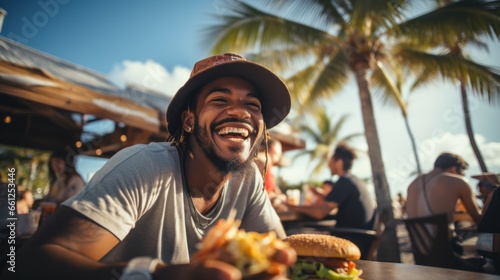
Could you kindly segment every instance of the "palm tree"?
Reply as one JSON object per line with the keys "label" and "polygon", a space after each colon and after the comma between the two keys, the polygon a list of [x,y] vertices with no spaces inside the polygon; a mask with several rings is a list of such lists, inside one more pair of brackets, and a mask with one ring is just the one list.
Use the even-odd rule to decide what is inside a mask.
{"label": "palm tree", "polygon": [[209,39],[216,41],[212,49],[213,53],[227,52],[228,50],[256,54],[254,59],[285,75],[297,106],[314,102],[338,92],[344,87],[349,78],[349,73],[353,74],[359,93],[363,120],[378,207],[387,214],[388,219],[385,233],[389,244],[383,246],[385,250],[384,260],[399,262],[400,258],[394,219],[392,212],[392,202],[386,176],[374,114],[368,78],[369,72],[387,57],[383,36],[390,35],[392,29],[403,16],[410,3],[402,0],[358,1],[350,0],[328,1],[317,0],[313,1],[271,1],[263,5],[281,16],[260,10],[242,2],[228,2],[228,12],[221,16],[222,23],[211,27],[207,34]]}
{"label": "palm tree", "polygon": [[[401,55],[405,57],[411,69],[417,73],[418,78],[413,88],[417,87],[439,77],[458,83],[462,101],[465,125],[471,145],[482,171],[487,173],[487,167],[475,140],[470,117],[467,88],[482,96],[486,96],[491,104],[500,94],[500,69],[477,64],[466,56],[464,49],[469,44],[487,50],[487,45],[480,38],[486,36],[492,39],[498,39],[500,35],[500,1],[483,1],[479,0],[455,1],[435,1],[440,7],[432,12],[410,20],[401,25],[401,36],[411,35],[409,43],[412,47],[405,48]],[[430,46],[433,52],[421,52],[422,46]],[[418,45],[419,49],[414,48]]]}
{"label": "palm tree", "polygon": [[[388,61],[395,61],[403,63],[420,62],[405,58],[410,54],[405,52],[406,45],[399,45],[400,39],[394,35],[416,35],[410,38],[422,39],[434,37],[435,26],[430,27],[421,15],[421,21],[414,21],[412,25],[405,25],[406,13],[414,1],[402,0],[378,0],[366,1],[344,0],[317,0],[313,1],[268,1],[260,5],[260,9],[239,1],[227,1],[225,13],[219,16],[221,23],[208,28],[207,37],[213,45],[212,52],[217,53],[232,51],[242,52],[278,72],[286,79],[294,97],[294,107],[310,104],[339,92],[349,79],[349,74],[353,74],[358,88],[373,178],[378,206],[388,212],[388,223],[386,233],[390,244],[385,245],[388,261],[399,261],[399,254],[393,219],[389,187],[387,182],[373,110],[368,76],[371,71]],[[449,29],[455,31],[468,24],[468,32],[475,29],[471,26],[488,25],[476,12],[470,12],[466,21],[460,22],[455,26],[449,24],[438,27],[444,36]],[[467,14],[466,6],[481,6],[484,10],[489,5],[494,7],[498,6],[498,1],[484,2],[486,1],[462,1],[461,15]],[[444,69],[454,73],[460,72],[455,69]],[[498,34],[498,28],[494,26],[494,34]],[[464,67],[464,63],[460,64],[453,65]],[[478,22],[472,20],[479,17]],[[477,75],[484,74],[476,71]]]}
{"label": "palm tree", "polygon": [[[309,148],[298,152],[294,155],[293,160],[296,160],[301,157],[308,156],[311,162],[317,162],[313,167],[311,175],[317,175],[325,166],[325,165],[329,160],[336,145],[341,142],[346,142],[363,134],[357,133],[350,134],[339,139],[339,135],[342,128],[345,127],[345,123],[348,118],[348,115],[344,115],[336,122],[332,121],[332,119],[327,113],[323,106],[320,109],[311,117],[315,118],[316,122],[309,122],[307,119],[301,116],[299,119],[299,131],[308,139],[312,142],[313,148]],[[309,124],[315,124],[312,126]]]}

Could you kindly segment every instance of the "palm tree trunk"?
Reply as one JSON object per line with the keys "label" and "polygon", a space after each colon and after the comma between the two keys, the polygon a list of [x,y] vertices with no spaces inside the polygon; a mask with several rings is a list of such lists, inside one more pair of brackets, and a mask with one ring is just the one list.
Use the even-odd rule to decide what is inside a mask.
{"label": "palm tree trunk", "polygon": [[416,143],[414,136],[410,127],[409,122],[407,116],[403,115],[406,127],[407,130],[411,141],[412,147],[414,154],[417,170],[417,174],[421,174],[422,172],[417,150]]}
{"label": "palm tree trunk", "polygon": [[354,70],[356,81],[358,85],[366,138],[368,146],[368,151],[370,160],[377,203],[378,207],[387,219],[384,221],[386,228],[382,237],[378,252],[378,259],[382,261],[395,262],[400,262],[400,254],[398,241],[396,231],[396,222],[394,219],[391,196],[385,173],[385,170],[375,120],[372,102],[370,92],[368,87],[367,72],[366,68],[357,66]]}
{"label": "palm tree trunk", "polygon": [[488,172],[487,168],[481,153],[477,145],[475,140],[473,131],[470,117],[469,106],[467,96],[467,92],[464,84],[461,80],[460,85],[461,93],[463,109],[466,128],[467,132],[472,148],[480,166],[482,172]]}

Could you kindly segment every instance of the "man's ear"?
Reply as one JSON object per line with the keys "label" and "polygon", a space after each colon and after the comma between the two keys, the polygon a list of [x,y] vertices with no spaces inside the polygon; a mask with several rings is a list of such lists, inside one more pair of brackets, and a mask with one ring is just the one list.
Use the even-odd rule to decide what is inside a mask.
{"label": "man's ear", "polygon": [[192,132],[194,128],[194,113],[188,109],[182,112],[182,129],[188,132]]}
{"label": "man's ear", "polygon": [[457,167],[455,166],[453,166],[443,171],[454,174],[459,174],[457,170]]}

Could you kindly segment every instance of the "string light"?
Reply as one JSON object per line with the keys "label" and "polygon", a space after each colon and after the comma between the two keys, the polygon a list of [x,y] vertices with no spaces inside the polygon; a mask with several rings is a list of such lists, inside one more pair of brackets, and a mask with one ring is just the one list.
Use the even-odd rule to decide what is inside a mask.
{"label": "string light", "polygon": [[75,145],[77,148],[81,148],[82,146],[82,142],[81,141],[77,141],[75,144]]}
{"label": "string light", "polygon": [[4,118],[4,122],[7,124],[11,123],[12,120],[10,116],[8,115]]}
{"label": "string light", "polygon": [[102,154],[102,149],[98,148],[98,150],[97,148],[95,152],[97,156],[101,156]]}
{"label": "string light", "polygon": [[120,141],[122,142],[126,142],[127,140],[127,136],[124,134],[123,133],[120,137]]}

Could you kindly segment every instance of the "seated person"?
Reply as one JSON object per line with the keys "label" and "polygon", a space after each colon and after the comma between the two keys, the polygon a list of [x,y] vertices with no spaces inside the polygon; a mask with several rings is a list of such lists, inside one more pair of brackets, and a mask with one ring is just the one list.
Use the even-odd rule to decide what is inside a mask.
{"label": "seated person", "polygon": [[373,219],[375,210],[371,196],[364,183],[350,172],[353,162],[356,157],[354,150],[346,144],[339,144],[336,148],[333,156],[329,162],[329,167],[332,175],[338,175],[339,179],[334,184],[334,188],[325,196],[324,201],[308,206],[303,206],[287,205],[290,210],[305,214],[319,220],[324,219],[332,210],[337,209],[336,222],[335,227],[344,227],[362,229],[372,229],[373,225]]}
{"label": "seated person", "polygon": [[21,199],[17,201],[16,209],[18,214],[26,214],[30,212],[32,208],[34,203],[34,199],[32,191],[28,190],[24,190],[26,191],[23,191],[21,195],[20,194]]}
{"label": "seated person", "polygon": [[[236,208],[235,219],[241,221],[240,229],[262,233],[274,232],[279,239],[285,238],[285,233],[277,215],[263,189],[262,179],[253,160],[255,153],[267,130],[282,121],[290,109],[291,103],[289,92],[284,83],[271,71],[236,54],[223,54],[204,59],[195,64],[191,76],[173,97],[166,112],[168,123],[169,141],[128,147],[115,154],[92,178],[82,191],[65,201],[54,214],[16,254],[15,272],[4,269],[2,279],[135,279],[242,279],[242,273],[236,266],[217,260],[192,261],[192,257],[199,249],[198,245],[210,229],[220,224],[221,219],[229,219]],[[275,255],[275,261],[290,267],[297,257],[292,248],[281,248]],[[264,271],[260,279],[269,279],[273,276]],[[278,116],[272,112],[279,109],[285,113]],[[283,276],[286,271],[275,271]]]}
{"label": "seated person", "polygon": [[[276,183],[276,179],[274,175],[273,167],[278,165],[282,157],[282,146],[280,141],[275,139],[269,139],[267,145],[267,149],[265,143],[262,144],[256,159],[256,163],[264,177],[264,184],[265,190],[269,197],[273,203],[273,205],[278,204],[286,200],[286,195],[284,195],[279,187]],[[263,168],[266,166],[267,161],[267,168]]]}
{"label": "seated person", "polygon": [[43,201],[55,202],[58,207],[61,203],[75,195],[81,191],[85,185],[85,182],[81,176],[76,170],[76,160],[75,156],[65,149],[61,149],[53,152],[50,157],[49,162],[50,189],[48,195],[44,197]]}
{"label": "seated person", "polygon": [[478,230],[478,239],[476,244],[476,248],[479,254],[493,262],[494,271],[486,270],[486,272],[500,274],[500,221],[498,217],[500,217],[500,187],[496,187],[489,195],[487,200],[483,208],[483,216],[477,228]]}
{"label": "seated person", "polygon": [[479,180],[477,186],[479,193],[478,198],[481,199],[482,204],[483,208],[491,199],[491,197],[495,189],[500,186],[500,184],[499,179],[497,175],[493,173],[486,173],[488,172],[478,175],[470,176],[475,179]]}
{"label": "seated person", "polygon": [[442,153],[436,160],[434,164],[434,169],[428,173],[418,176],[409,186],[407,192],[406,211],[408,218],[421,217],[441,213],[447,213],[450,232],[450,237],[455,236],[454,217],[458,200],[460,199],[466,211],[471,217],[473,223],[478,224],[481,217],[477,204],[471,189],[464,176],[464,170],[468,169],[468,164],[463,158],[458,155],[447,153]]}

